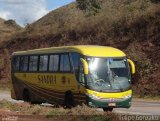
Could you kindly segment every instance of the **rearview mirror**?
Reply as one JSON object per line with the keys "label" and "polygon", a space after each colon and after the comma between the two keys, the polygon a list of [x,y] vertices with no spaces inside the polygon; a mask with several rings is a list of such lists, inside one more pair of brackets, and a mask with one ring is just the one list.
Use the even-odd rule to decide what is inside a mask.
{"label": "rearview mirror", "polygon": [[134,74],[135,74],[135,65],[133,61],[129,59],[126,60],[130,63],[129,64],[131,69],[131,73]]}
{"label": "rearview mirror", "polygon": [[88,64],[86,60],[82,58],[80,58],[81,61],[83,65],[84,70],[84,74],[86,74],[87,75],[89,71],[88,70]]}

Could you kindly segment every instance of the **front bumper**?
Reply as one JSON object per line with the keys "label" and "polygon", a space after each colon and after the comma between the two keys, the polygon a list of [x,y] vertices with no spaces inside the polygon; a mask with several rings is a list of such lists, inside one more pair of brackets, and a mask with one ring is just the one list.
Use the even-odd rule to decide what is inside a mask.
{"label": "front bumper", "polygon": [[[88,96],[87,95],[87,100],[88,106],[92,107],[103,108],[111,107],[116,108],[130,108],[131,104],[131,102],[132,98],[130,97],[131,98],[121,99],[109,99],[106,101],[98,99],[100,100],[97,100],[92,98]],[[112,103],[116,104],[114,105],[116,106],[110,106],[108,105]]]}

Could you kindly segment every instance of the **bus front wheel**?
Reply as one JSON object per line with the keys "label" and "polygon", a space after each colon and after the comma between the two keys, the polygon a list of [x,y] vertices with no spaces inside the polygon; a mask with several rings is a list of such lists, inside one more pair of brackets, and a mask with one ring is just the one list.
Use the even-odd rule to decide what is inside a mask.
{"label": "bus front wheel", "polygon": [[108,112],[112,112],[113,110],[113,108],[109,107],[107,108],[103,108],[103,111]]}

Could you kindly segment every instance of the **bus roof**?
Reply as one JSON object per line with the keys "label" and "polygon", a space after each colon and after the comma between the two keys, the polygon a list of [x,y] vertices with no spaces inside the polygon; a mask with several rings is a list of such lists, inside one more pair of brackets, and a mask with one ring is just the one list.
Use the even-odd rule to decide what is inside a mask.
{"label": "bus roof", "polygon": [[11,55],[26,55],[39,54],[56,53],[74,52],[78,52],[79,53],[87,56],[104,57],[122,57],[126,56],[125,53],[118,49],[112,47],[104,46],[87,45],[78,45],[74,46],[66,46],[58,47],[44,48],[31,50],[25,51],[21,51],[15,52]]}

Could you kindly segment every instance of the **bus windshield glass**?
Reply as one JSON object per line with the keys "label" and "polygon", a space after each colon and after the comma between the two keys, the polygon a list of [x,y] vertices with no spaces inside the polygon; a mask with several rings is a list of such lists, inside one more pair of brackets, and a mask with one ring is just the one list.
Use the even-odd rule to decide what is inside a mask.
{"label": "bus windshield glass", "polygon": [[88,60],[87,61],[89,66],[89,73],[87,76],[87,86],[92,89],[95,90],[104,92],[109,91],[123,91],[128,89],[131,87],[130,74],[130,73],[127,60],[126,58],[94,58],[90,57],[86,59]]}

